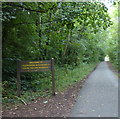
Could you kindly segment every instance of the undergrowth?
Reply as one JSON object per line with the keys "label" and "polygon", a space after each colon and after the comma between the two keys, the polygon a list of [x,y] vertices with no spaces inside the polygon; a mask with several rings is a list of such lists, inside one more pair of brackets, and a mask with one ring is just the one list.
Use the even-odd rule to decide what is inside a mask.
{"label": "undergrowth", "polygon": [[[2,99],[3,105],[6,109],[6,107],[9,108],[14,105],[19,105],[23,103],[27,103],[36,99],[36,98],[43,97],[47,97],[47,98],[51,96],[52,91],[51,90],[52,86],[51,77],[51,72],[46,72],[46,77],[44,77],[40,78],[39,73],[34,73],[34,79],[26,81],[24,79],[22,82],[22,93],[20,97],[18,98],[16,95],[17,91],[16,90],[16,85],[15,81],[11,82],[8,87],[5,88],[8,82],[3,82],[3,92],[4,94]],[[56,92],[60,92],[66,90],[69,86],[73,85],[90,73],[96,65],[96,63],[91,63],[93,64],[83,64],[73,68],[72,66],[61,67],[55,66],[55,76]]]}

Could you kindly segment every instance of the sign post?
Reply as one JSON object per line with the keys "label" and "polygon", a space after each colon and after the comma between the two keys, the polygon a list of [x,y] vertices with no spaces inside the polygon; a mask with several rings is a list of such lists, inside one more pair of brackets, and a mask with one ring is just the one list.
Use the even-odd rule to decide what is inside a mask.
{"label": "sign post", "polygon": [[17,96],[20,96],[21,89],[21,85],[20,74],[20,67],[19,69],[20,65],[20,61],[17,61]]}
{"label": "sign post", "polygon": [[54,58],[52,58],[51,61],[51,66],[52,78],[52,94],[54,97],[55,93],[55,84],[54,71]]}
{"label": "sign post", "polygon": [[54,70],[54,58],[50,59],[52,60],[42,61],[17,61],[17,95],[20,96],[21,92],[21,83],[20,76],[21,72],[32,72],[47,71],[51,71],[52,77],[52,95],[55,95],[55,85]]}

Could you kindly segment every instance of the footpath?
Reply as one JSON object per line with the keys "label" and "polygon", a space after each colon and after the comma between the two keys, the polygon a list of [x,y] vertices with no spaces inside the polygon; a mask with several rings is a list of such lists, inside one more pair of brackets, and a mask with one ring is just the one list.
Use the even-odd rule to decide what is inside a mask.
{"label": "footpath", "polygon": [[77,101],[76,102],[71,112],[70,118],[71,117],[118,117],[118,78],[109,68],[106,62],[101,62],[96,69],[88,78],[84,84],[84,85],[80,91],[78,95]]}

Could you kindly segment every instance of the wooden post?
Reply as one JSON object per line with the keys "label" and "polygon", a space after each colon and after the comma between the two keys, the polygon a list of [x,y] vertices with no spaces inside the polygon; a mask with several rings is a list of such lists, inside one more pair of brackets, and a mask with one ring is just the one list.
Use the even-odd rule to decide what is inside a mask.
{"label": "wooden post", "polygon": [[51,61],[51,66],[52,78],[52,95],[55,96],[55,84],[54,71],[54,58],[52,58]]}
{"label": "wooden post", "polygon": [[20,96],[21,92],[21,86],[20,73],[20,63],[21,62],[17,61],[17,96]]}

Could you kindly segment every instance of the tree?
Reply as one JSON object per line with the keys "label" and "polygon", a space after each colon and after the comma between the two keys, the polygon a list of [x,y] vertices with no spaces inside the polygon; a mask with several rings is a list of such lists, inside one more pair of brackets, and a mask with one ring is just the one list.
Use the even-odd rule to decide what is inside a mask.
{"label": "tree", "polygon": [[[80,3],[74,2],[46,2],[48,3],[40,2],[39,3],[33,2],[30,3],[24,2],[8,3],[3,3],[3,29],[2,27],[3,33],[3,80],[9,81],[16,76],[16,60],[46,60],[55,57],[56,65],[61,66],[68,65],[77,66],[81,63],[86,63],[97,62],[100,58],[103,53],[101,46],[97,44],[99,44],[97,34],[108,28],[112,23],[108,14],[107,9],[104,4],[97,2],[78,2]],[[28,75],[28,74],[21,75],[26,79],[28,78],[31,79],[33,74]],[[99,38],[100,42],[103,39]]]}

